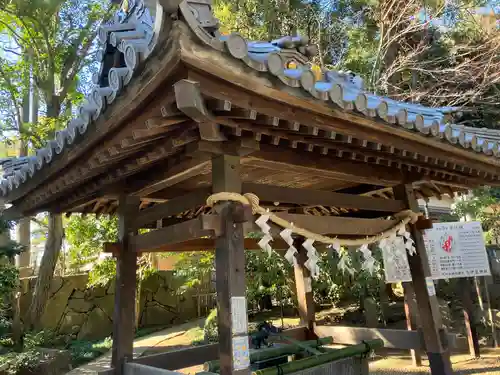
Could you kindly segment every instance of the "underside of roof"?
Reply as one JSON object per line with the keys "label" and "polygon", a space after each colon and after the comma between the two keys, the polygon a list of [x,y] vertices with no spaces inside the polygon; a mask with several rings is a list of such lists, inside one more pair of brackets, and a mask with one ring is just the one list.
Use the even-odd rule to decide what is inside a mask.
{"label": "underside of roof", "polygon": [[185,0],[179,4],[167,0],[129,1],[99,33],[101,70],[94,77],[95,88],[78,110],[78,115],[44,147],[31,156],[2,161],[3,177],[0,183],[0,196],[27,214],[45,209],[70,212],[112,212],[118,194],[138,194],[147,205],[170,199],[180,193],[210,185],[209,154],[226,152],[241,155],[244,180],[275,185],[387,196],[391,186],[403,182],[414,182],[419,198],[448,194],[484,184],[496,185],[499,181],[500,131],[464,127],[451,123],[455,108],[429,108],[373,95],[363,90],[362,80],[353,73],[328,70],[316,71],[309,62],[317,49],[301,37],[287,37],[267,42],[248,41],[239,34],[220,35],[210,2]]}

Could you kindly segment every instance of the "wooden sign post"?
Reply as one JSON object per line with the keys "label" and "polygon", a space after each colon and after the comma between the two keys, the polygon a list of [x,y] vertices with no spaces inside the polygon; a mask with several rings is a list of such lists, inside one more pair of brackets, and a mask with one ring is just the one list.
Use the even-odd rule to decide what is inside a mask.
{"label": "wooden sign post", "polygon": [[[426,323],[422,325],[423,333],[427,355],[430,363],[431,373],[434,375],[449,375],[453,374],[449,351],[442,339],[442,333],[444,333],[438,302],[435,294],[433,281],[431,277],[431,272],[422,234],[415,224],[409,225],[416,249],[416,254],[408,257],[409,264],[420,317],[421,321]],[[411,185],[399,185],[394,188],[395,198],[405,201],[408,208],[416,212],[420,210]]]}

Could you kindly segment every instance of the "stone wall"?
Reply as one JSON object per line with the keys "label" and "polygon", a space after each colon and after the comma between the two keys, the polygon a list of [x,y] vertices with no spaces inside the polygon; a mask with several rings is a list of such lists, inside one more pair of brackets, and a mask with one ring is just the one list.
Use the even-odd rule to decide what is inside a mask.
{"label": "stone wall", "polygon": [[[97,340],[110,336],[112,332],[115,286],[113,281],[106,287],[87,288],[88,276],[84,274],[64,277],[55,277],[52,282],[49,293],[49,299],[41,320],[43,328],[52,330],[62,334],[72,335],[74,339],[89,340]],[[171,271],[160,271],[141,283],[141,293],[139,314],[140,318],[140,328],[155,326],[163,326],[183,322],[195,318],[198,310],[197,305],[196,290],[188,290],[181,293],[181,282],[174,277]],[[21,314],[27,313],[30,304],[36,277],[22,279]]]}

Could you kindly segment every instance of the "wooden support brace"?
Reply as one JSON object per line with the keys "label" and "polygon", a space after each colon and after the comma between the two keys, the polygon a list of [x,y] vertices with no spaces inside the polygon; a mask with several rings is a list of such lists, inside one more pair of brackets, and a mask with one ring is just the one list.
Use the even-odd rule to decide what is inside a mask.
{"label": "wooden support brace", "polygon": [[298,239],[294,241],[294,245],[298,251],[296,258],[297,261],[294,267],[294,272],[295,278],[298,307],[301,324],[307,327],[307,335],[306,339],[308,340],[318,338],[314,332],[315,312],[312,285],[312,280],[310,271],[305,265],[308,258],[306,250],[302,247],[303,239]]}
{"label": "wooden support brace", "polygon": [[[417,318],[418,320],[417,307],[414,298],[414,291],[413,286],[411,282],[403,282],[404,294],[404,306],[407,325],[408,331],[416,331],[418,325]],[[421,353],[419,348],[417,349],[411,349],[410,352],[412,358],[412,362],[414,366],[418,367],[422,366],[422,358]]]}
{"label": "wooden support brace", "polygon": [[210,115],[205,105],[204,100],[200,92],[198,83],[194,81],[184,79],[177,82],[174,86],[176,101],[178,109],[185,114],[190,117],[199,124],[200,135],[203,140],[210,141],[223,141],[227,139],[221,131],[219,124],[215,122],[212,115]]}
{"label": "wooden support brace", "polygon": [[[416,249],[416,254],[408,257],[413,284],[417,301],[420,318],[422,322],[426,322],[422,326],[422,330],[423,334],[432,375],[449,375],[453,374],[449,351],[442,339],[442,334],[443,330],[438,302],[435,293],[425,246],[422,234],[414,225],[409,225],[412,237],[415,243]],[[399,185],[394,188],[394,194],[395,198],[405,201],[409,208],[416,212],[420,210],[411,185]],[[431,284],[429,288],[428,283]]]}

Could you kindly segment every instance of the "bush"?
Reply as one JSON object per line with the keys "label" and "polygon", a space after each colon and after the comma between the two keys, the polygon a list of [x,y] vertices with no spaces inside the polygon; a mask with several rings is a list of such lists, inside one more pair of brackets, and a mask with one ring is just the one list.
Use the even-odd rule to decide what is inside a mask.
{"label": "bush", "polygon": [[1,357],[0,364],[8,364],[7,374],[11,375],[15,375],[21,372],[27,374],[35,374],[38,367],[43,356],[43,354],[37,350],[33,349],[22,353],[10,353]]}
{"label": "bush", "polygon": [[218,334],[217,309],[215,308],[216,309],[212,309],[205,321],[203,333],[204,333],[204,341],[207,343],[214,343],[218,342]]}

